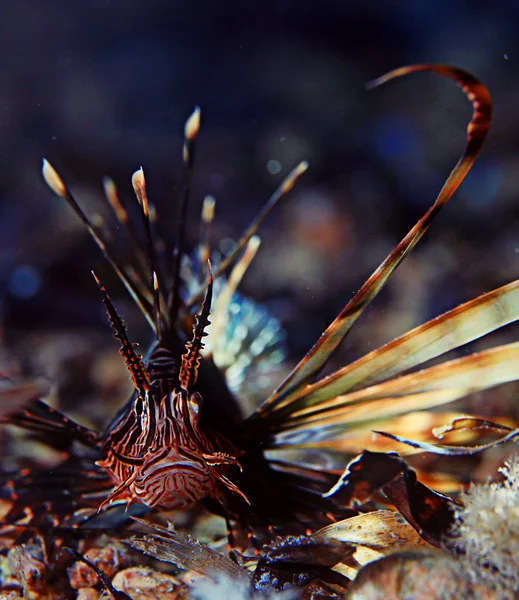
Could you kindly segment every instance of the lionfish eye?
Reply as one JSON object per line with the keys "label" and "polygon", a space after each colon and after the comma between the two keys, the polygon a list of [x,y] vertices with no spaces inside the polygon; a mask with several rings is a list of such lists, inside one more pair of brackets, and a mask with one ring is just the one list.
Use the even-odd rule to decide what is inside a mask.
{"label": "lionfish eye", "polygon": [[191,422],[195,424],[199,422],[203,405],[203,399],[200,394],[195,392],[189,395],[188,402],[188,408]]}

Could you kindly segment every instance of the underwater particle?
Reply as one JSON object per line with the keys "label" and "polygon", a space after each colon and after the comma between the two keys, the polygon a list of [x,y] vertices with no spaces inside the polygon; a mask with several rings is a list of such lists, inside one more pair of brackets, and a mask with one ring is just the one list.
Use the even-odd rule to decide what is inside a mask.
{"label": "underwater particle", "polygon": [[10,293],[16,297],[24,299],[29,299],[37,294],[41,286],[41,277],[39,271],[34,267],[30,265],[21,265],[15,269],[10,275],[8,285]]}
{"label": "underwater particle", "polygon": [[280,162],[278,160],[272,159],[267,162],[267,163],[266,167],[269,174],[274,175],[280,173],[282,167]]}

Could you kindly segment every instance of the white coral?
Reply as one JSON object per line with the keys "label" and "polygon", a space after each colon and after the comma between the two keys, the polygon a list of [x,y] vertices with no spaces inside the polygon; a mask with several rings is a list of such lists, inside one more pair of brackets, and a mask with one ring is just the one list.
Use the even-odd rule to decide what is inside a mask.
{"label": "white coral", "polygon": [[461,499],[464,505],[457,510],[455,525],[453,529],[455,545],[465,556],[466,566],[473,580],[483,582],[505,593],[519,591],[519,454],[510,457],[500,471],[506,477],[503,482],[472,485],[469,490],[463,493]]}

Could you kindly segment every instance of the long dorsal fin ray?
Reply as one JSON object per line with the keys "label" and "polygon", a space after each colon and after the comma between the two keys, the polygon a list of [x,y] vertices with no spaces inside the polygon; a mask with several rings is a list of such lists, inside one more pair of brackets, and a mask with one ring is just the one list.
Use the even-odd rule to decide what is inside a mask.
{"label": "long dorsal fin ray", "polygon": [[200,127],[200,108],[197,106],[186,122],[185,128],[183,152],[184,174],[184,180],[183,191],[180,204],[179,211],[173,269],[172,286],[171,292],[168,302],[168,312],[170,319],[171,326],[174,327],[177,319],[181,303],[180,292],[181,277],[180,277],[182,258],[184,252],[185,240],[185,230],[187,211],[191,190],[191,184],[196,146],[196,141]]}
{"label": "long dorsal fin ray", "polygon": [[193,329],[193,339],[186,344],[186,353],[182,355],[179,377],[179,383],[181,388],[190,391],[196,382],[201,358],[201,351],[203,348],[203,339],[207,334],[205,331],[206,327],[210,324],[209,319],[212,298],[213,284],[213,277],[210,264],[208,260],[208,285],[201,312],[195,318],[195,323]]}
{"label": "long dorsal fin ray", "polygon": [[117,312],[105,288],[93,271],[91,272],[103,296],[103,300],[109,319],[110,325],[114,331],[114,337],[120,341],[122,345],[119,351],[124,360],[135,387],[142,396],[150,387],[150,378],[142,360],[142,357],[135,352],[134,346],[129,340],[124,322]]}
{"label": "long dorsal fin ray", "polygon": [[89,233],[114,271],[129,293],[149,323],[153,330],[155,330],[155,324],[147,301],[142,294],[112,256],[107,247],[103,239],[99,236],[91,222],[79,205],[61,178],[51,164],[43,158],[42,173],[45,181],[52,191],[57,195],[63,198],[71,207],[86,227]]}
{"label": "long dorsal fin ray", "polygon": [[225,336],[224,331],[229,319],[228,310],[234,295],[240,283],[256,254],[259,248],[261,242],[259,236],[253,236],[249,241],[243,253],[234,266],[222,289],[215,300],[215,304],[212,315],[213,319],[213,325],[211,333],[212,339],[211,349],[221,348],[224,343]]}
{"label": "long dorsal fin ray", "polygon": [[149,207],[144,172],[142,167],[132,175],[132,184],[136,195],[142,210],[143,222],[145,232],[146,248],[146,253],[148,264],[149,274],[150,290],[153,300],[153,314],[156,334],[159,341],[162,341],[161,312],[160,289],[157,274],[157,266],[153,242],[151,229]]}
{"label": "long dorsal fin ray", "polygon": [[[132,177],[132,183],[143,217],[146,245],[142,243],[126,209],[120,201],[115,184],[109,177],[103,177],[103,185],[106,198],[120,227],[124,230],[134,256],[134,266],[126,265],[125,272],[134,286],[149,303],[150,307],[150,312],[153,316],[158,339],[161,339],[163,331],[163,323],[167,321],[167,316],[164,310],[161,291],[158,284],[164,280],[158,275],[159,265],[167,260],[166,244],[158,229],[156,210],[152,204],[148,202],[144,177],[141,167]],[[156,231],[151,230],[153,224]],[[150,270],[156,274],[150,275]]]}
{"label": "long dorsal fin ray", "polygon": [[147,264],[145,252],[143,248],[128,212],[120,200],[115,183],[110,177],[104,177],[102,181],[104,191],[106,199],[118,223],[122,228],[126,234],[135,257],[137,267],[134,270],[138,269],[141,275],[145,276]]}
{"label": "long dorsal fin ray", "polygon": [[211,257],[210,242],[212,227],[214,219],[216,201],[213,196],[208,195],[204,198],[201,216],[200,225],[199,241],[196,256],[196,261],[195,270],[199,282],[202,282],[203,278],[203,270],[208,261]]}
{"label": "long dorsal fin ray", "polygon": [[[296,183],[308,168],[309,164],[305,161],[301,161],[289,174],[282,182],[269,199],[241,236],[232,252],[222,260],[215,272],[214,279],[220,277],[235,261],[243,249],[249,242],[251,238],[255,235],[262,224],[278,202],[290,192]],[[205,289],[203,286],[187,300],[186,305],[190,308],[199,302],[203,296]]]}
{"label": "long dorsal fin ray", "polygon": [[377,86],[390,80],[410,73],[422,71],[431,71],[454,80],[462,89],[473,105],[473,116],[467,128],[467,142],[463,153],[431,207],[375,271],[323,333],[316,343],[292,371],[285,380],[257,412],[256,416],[261,415],[265,410],[285,401],[316,376],[350,330],[354,323],[383,287],[393,272],[421,238],[434,218],[456,191],[472,166],[482,146],[490,126],[492,106],[489,92],[483,84],[468,72],[449,66],[428,64],[404,67],[391,72],[374,81],[371,86]]}

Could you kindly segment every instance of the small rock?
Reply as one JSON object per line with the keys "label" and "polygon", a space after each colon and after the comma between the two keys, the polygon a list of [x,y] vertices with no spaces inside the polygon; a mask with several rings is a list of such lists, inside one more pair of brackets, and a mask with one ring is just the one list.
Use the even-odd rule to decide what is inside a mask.
{"label": "small rock", "polygon": [[[127,566],[127,562],[125,562],[123,554],[117,549],[109,547],[103,548],[92,548],[86,551],[84,556],[110,578],[111,578],[123,567]],[[78,561],[67,569],[68,576],[70,584],[74,589],[78,589],[92,587],[99,584],[99,579],[94,570],[85,563]]]}
{"label": "small rock", "polygon": [[92,587],[84,587],[79,589],[76,600],[99,600],[101,596],[99,591]]}
{"label": "small rock", "polygon": [[147,567],[132,567],[118,572],[112,582],[115,588],[125,592],[135,600],[179,600],[188,598],[186,586],[173,576],[159,572]]}
{"label": "small rock", "polygon": [[414,600],[458,600],[462,598],[468,600],[500,600],[502,596],[486,587],[472,584],[468,579],[461,564],[455,558],[441,553],[403,552],[393,554],[366,565],[359,573],[349,590],[348,600],[399,600],[410,598]]}

